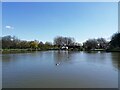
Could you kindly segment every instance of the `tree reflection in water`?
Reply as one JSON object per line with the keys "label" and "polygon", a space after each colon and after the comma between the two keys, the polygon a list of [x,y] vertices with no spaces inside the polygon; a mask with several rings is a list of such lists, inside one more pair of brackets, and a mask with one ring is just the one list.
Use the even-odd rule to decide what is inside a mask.
{"label": "tree reflection in water", "polygon": [[112,62],[114,67],[120,70],[120,53],[114,53],[116,52],[112,53],[111,52]]}
{"label": "tree reflection in water", "polygon": [[61,51],[54,51],[54,60],[56,65],[61,65],[63,63],[68,62],[72,60],[71,58],[73,58],[71,56],[73,52],[68,51],[64,51],[60,50]]}

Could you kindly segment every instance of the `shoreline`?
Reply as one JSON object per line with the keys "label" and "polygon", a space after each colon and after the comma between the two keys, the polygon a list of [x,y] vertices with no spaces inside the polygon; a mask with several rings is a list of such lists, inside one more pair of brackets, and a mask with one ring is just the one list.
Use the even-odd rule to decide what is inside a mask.
{"label": "shoreline", "polygon": [[[37,51],[43,51],[56,50],[61,50],[59,49],[46,49],[42,50],[38,49],[2,49],[1,51],[0,49],[0,54],[5,54],[9,53],[7,54],[14,53],[29,53]],[[105,52],[120,52],[120,50],[110,50],[100,49],[96,49],[94,50],[62,50],[65,51],[81,51],[92,52],[96,51]]]}

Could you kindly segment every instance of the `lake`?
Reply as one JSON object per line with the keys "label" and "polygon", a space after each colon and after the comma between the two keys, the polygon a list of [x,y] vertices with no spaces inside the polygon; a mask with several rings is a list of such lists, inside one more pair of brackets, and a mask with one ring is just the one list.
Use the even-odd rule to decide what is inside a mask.
{"label": "lake", "polygon": [[2,55],[2,81],[3,88],[118,88],[118,72],[120,71],[119,67],[120,59],[120,53],[115,53],[97,52],[93,52],[65,51],[35,51],[37,52],[27,53],[5,54]]}

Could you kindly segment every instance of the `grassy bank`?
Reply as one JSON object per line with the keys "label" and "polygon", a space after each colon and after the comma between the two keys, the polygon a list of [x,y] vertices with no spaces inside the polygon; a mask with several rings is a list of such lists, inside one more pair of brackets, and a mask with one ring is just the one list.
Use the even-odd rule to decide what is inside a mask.
{"label": "grassy bank", "polygon": [[[11,53],[28,53],[38,51],[42,51],[55,50],[61,50],[59,49],[4,49],[0,50],[0,52],[4,53],[2,54]],[[111,52],[120,52],[120,49],[108,49],[110,50],[101,49],[87,50],[69,50],[68,48],[68,51],[90,51],[88,52],[94,51],[98,51]]]}
{"label": "grassy bank", "polygon": [[[35,49],[2,49],[1,51],[2,51],[3,54],[6,54],[6,53],[28,53],[28,52],[33,52],[36,51]],[[37,51],[38,51],[38,50]]]}
{"label": "grassy bank", "polygon": [[0,50],[1,53],[2,51],[2,54],[13,53],[28,53],[38,51],[42,51],[55,50],[59,50],[57,49],[4,49]]}
{"label": "grassy bank", "polygon": [[107,51],[104,49],[95,49],[93,50],[89,50],[92,51]]}

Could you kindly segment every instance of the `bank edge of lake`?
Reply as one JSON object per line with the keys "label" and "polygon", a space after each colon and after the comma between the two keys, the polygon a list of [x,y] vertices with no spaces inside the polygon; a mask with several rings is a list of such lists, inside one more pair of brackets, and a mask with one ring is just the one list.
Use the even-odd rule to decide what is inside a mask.
{"label": "bank edge of lake", "polygon": [[43,50],[39,49],[1,49],[0,52],[3,54],[5,54],[9,53],[7,54],[12,53],[29,53],[37,51],[42,51],[55,50],[59,50],[57,49],[41,49]]}
{"label": "bank edge of lake", "polygon": [[[42,50],[38,49],[1,49],[0,52],[0,54],[5,54],[9,53],[7,54],[12,53],[29,53],[37,51],[42,51],[55,50],[60,50],[58,49],[46,49]],[[106,49],[95,49],[93,50],[66,50],[69,51],[85,51],[89,52],[87,51],[92,52],[96,51],[107,52],[120,52],[120,49],[116,50],[118,49],[104,50]]]}

